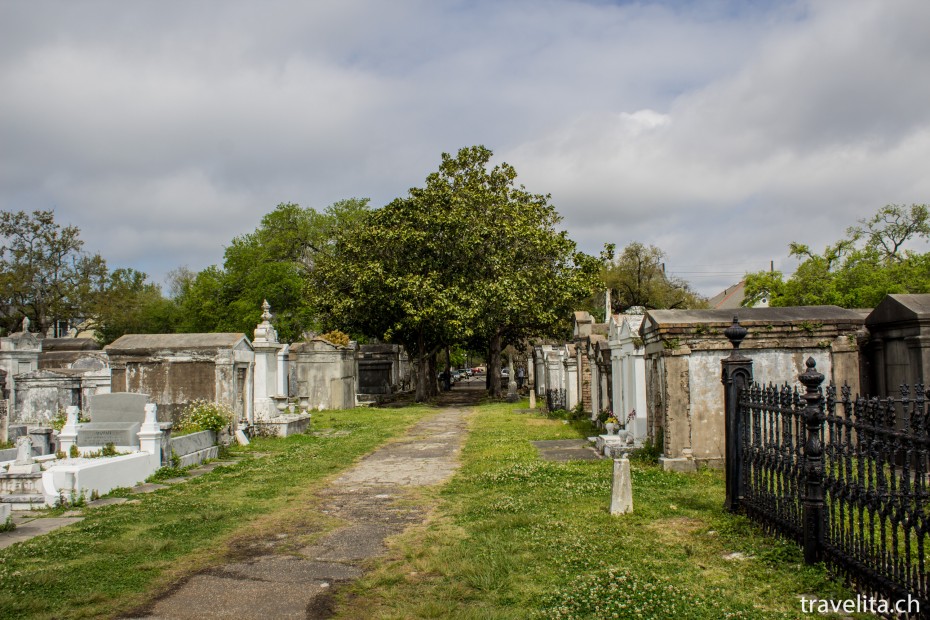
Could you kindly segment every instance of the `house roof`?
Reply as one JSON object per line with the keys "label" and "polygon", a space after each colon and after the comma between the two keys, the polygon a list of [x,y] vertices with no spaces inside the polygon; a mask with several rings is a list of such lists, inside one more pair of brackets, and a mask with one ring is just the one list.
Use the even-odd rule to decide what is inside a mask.
{"label": "house roof", "polygon": [[733,309],[742,307],[742,303],[745,298],[745,289],[746,283],[744,279],[739,282],[727,288],[708,300],[709,307],[713,309]]}

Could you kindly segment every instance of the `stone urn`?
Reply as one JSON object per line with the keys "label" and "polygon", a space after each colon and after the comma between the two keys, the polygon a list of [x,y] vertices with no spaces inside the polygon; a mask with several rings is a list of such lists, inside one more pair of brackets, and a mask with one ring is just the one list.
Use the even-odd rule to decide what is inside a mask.
{"label": "stone urn", "polygon": [[615,435],[620,425],[616,423],[605,423],[605,428],[608,435]]}

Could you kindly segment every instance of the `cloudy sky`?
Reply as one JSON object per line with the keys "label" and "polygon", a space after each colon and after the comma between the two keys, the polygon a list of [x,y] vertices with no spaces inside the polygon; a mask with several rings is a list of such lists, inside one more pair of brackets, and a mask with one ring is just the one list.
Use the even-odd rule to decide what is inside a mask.
{"label": "cloudy sky", "polygon": [[0,0],[0,209],[11,210],[55,209],[58,221],[79,226],[88,250],[101,252],[111,266],[134,266],[158,281],[181,264],[196,270],[222,261],[223,248],[234,236],[248,232],[280,201],[321,208],[345,197],[368,197],[379,207],[423,182],[445,152],[480,143],[514,166],[529,191],[550,194],[573,238],[588,252],[637,240],[664,248],[670,268],[708,296],[773,260],[777,269],[794,270],[785,246],[794,239],[821,248],[886,203],[930,203],[930,3],[925,0],[695,0],[643,2],[563,0],[115,1]]}

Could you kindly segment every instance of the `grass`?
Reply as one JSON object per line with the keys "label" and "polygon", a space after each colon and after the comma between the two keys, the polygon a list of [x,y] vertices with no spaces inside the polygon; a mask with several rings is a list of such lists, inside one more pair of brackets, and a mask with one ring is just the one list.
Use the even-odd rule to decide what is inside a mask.
{"label": "grass", "polygon": [[802,618],[800,596],[837,600],[855,597],[821,568],[805,566],[795,543],[767,536],[746,519],[723,512],[724,486],[721,472],[705,471],[690,475],[666,472],[649,463],[633,462],[634,513],[620,516],[608,515],[612,464],[609,460],[560,463],[541,461],[530,440],[577,438],[589,430],[584,424],[509,413],[513,405],[489,405],[478,408],[470,419],[471,434],[463,450],[461,471],[440,491],[440,504],[429,522],[396,538],[389,556],[374,571],[343,592],[338,617],[393,619],[430,618],[640,618],[645,619]]}
{"label": "grass", "polygon": [[[132,496],[135,502],[86,510],[82,522],[0,550],[0,618],[100,618],[128,612],[192,571],[221,562],[227,551],[278,531],[284,525],[318,533],[334,525],[332,520],[312,510],[312,492],[330,475],[344,469],[378,445],[399,434],[432,410],[423,406],[400,409],[361,409],[314,414],[313,435],[298,435],[283,439],[256,439],[249,447],[232,449],[232,455],[242,457],[235,465],[218,467],[204,476],[149,494]],[[129,497],[128,488],[110,494]],[[257,454],[266,454],[260,458],[247,458]]]}
{"label": "grass", "polygon": [[[608,515],[611,461],[542,462],[530,440],[579,438],[591,431],[587,423],[511,413],[513,405],[490,404],[477,407],[469,417],[470,435],[461,453],[462,467],[448,485],[419,493],[436,507],[426,522],[391,540],[389,555],[372,563],[373,572],[340,591],[339,618],[411,619],[416,618],[511,619],[522,618],[677,618],[697,620],[723,618],[802,618],[799,596],[837,600],[855,597],[819,567],[806,567],[795,544],[766,535],[746,519],[722,511],[724,488],[721,473],[673,474],[645,462],[633,462],[634,513],[620,516]],[[357,410],[314,414],[314,436],[255,440],[250,446],[233,450],[241,461],[156,493],[132,497],[139,502],[86,510],[83,522],[0,551],[0,618],[98,618],[128,613],[196,570],[228,560],[236,551],[286,530],[299,532],[294,546],[307,544],[337,523],[315,509],[311,493],[325,481],[389,438],[396,436],[432,410],[415,408]],[[127,488],[113,495],[130,496]]]}

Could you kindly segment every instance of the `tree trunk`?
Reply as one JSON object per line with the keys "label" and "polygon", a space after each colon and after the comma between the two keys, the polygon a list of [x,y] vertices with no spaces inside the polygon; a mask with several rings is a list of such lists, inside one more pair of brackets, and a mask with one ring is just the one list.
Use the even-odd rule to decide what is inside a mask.
{"label": "tree trunk", "polygon": [[488,372],[490,375],[490,396],[496,399],[502,397],[501,382],[501,337],[499,332],[495,332],[490,341],[488,368]]}
{"label": "tree trunk", "polygon": [[418,339],[417,354],[416,396],[415,397],[416,402],[424,402],[428,400],[429,396],[428,388],[430,375],[429,372],[429,362],[422,333],[421,333]]}
{"label": "tree trunk", "polygon": [[443,388],[445,390],[451,390],[452,386],[451,363],[450,347],[447,345],[445,348],[445,382]]}
{"label": "tree trunk", "polygon": [[437,374],[437,356],[435,351],[428,356],[428,392],[431,398],[437,397],[439,393],[439,388]]}

